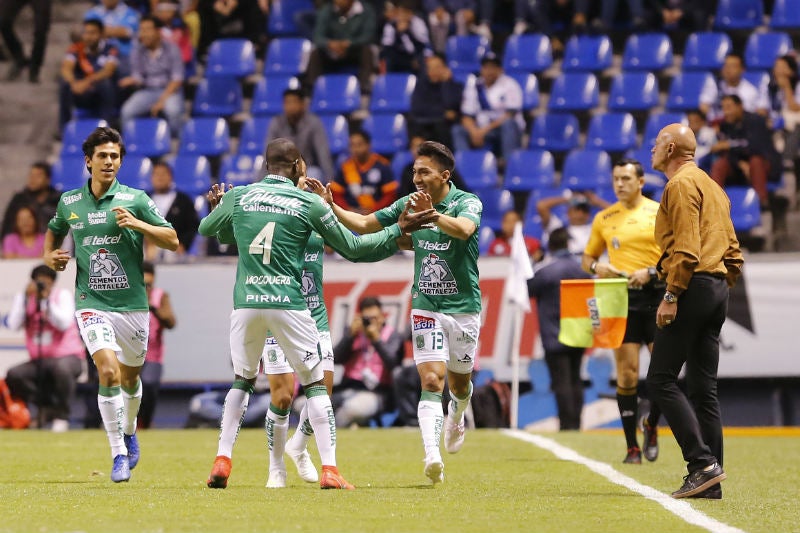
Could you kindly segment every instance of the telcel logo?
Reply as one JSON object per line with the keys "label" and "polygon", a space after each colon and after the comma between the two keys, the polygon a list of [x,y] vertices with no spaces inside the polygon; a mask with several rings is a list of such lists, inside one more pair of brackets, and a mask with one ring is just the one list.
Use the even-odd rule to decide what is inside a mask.
{"label": "telcel logo", "polygon": [[114,244],[118,244],[121,239],[121,235],[112,236],[105,235],[101,236],[89,236],[83,239],[83,246],[102,246]]}

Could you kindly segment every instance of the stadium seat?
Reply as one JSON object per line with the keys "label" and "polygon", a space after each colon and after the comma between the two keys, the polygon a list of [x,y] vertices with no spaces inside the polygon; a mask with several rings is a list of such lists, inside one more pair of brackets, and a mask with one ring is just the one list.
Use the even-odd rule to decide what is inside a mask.
{"label": "stadium seat", "polygon": [[264,154],[268,130],[271,117],[254,117],[244,122],[239,137],[239,142],[237,152],[238,154],[255,155],[260,155]]}
{"label": "stadium seat", "polygon": [[800,0],[775,0],[773,6],[769,25],[770,29],[777,30],[795,30],[800,29]]}
{"label": "stadium seat", "polygon": [[[567,187],[555,186],[553,187],[544,187],[532,190],[526,201],[523,226],[529,225],[531,219],[535,220],[537,224],[541,227],[541,219],[535,205],[543,198],[563,196],[567,194]],[[567,204],[561,204],[551,210],[552,214],[563,221],[566,219]]]}
{"label": "stadium seat", "polygon": [[688,111],[699,107],[699,99],[703,89],[708,84],[715,84],[714,80],[711,74],[707,72],[683,72],[675,76],[672,81],[668,93],[666,105],[666,109],[670,111]]}
{"label": "stadium seat", "polygon": [[485,189],[480,190],[479,194],[483,207],[481,219],[481,226],[487,226],[496,230],[500,229],[504,212],[514,209],[514,198],[510,191],[496,187]]}
{"label": "stadium seat", "polygon": [[763,5],[762,0],[718,0],[716,14],[714,18],[714,29],[726,31],[735,30],[752,30],[763,24]]}
{"label": "stadium seat", "polygon": [[467,187],[473,192],[479,191],[496,187],[498,184],[498,175],[496,159],[493,153],[487,150],[469,150],[465,151],[460,151],[455,154],[456,166],[462,176]]}
{"label": "stadium seat", "polygon": [[746,44],[744,58],[747,70],[760,70],[771,71],[776,58],[788,54],[793,48],[792,41],[788,34],[781,32],[771,32],[767,33],[752,33],[749,37]]}
{"label": "stadium seat", "polygon": [[392,172],[396,180],[401,181],[405,168],[414,161],[413,156],[410,151],[405,149],[396,152],[392,158],[391,163]]}
{"label": "stadium seat", "polygon": [[513,72],[508,75],[516,80],[522,90],[523,100],[522,110],[527,112],[538,108],[539,104],[539,86],[537,77],[534,74],[521,72]]}
{"label": "stadium seat", "polygon": [[607,35],[592,36],[588,35],[572,36],[566,44],[565,53],[562,68],[563,72],[586,71],[596,72],[607,69],[612,66],[613,52],[611,42]]}
{"label": "stadium seat", "polygon": [[406,113],[410,110],[411,100],[411,96],[414,90],[416,82],[416,76],[412,74],[402,73],[388,73],[376,77],[373,87],[369,109],[371,113]]}
{"label": "stadium seat", "polygon": [[544,233],[541,218],[537,213],[529,215],[526,211],[523,221],[523,235],[534,237],[540,240],[542,239]]}
{"label": "stadium seat", "polygon": [[637,128],[635,118],[629,113],[608,112],[604,114],[596,115],[591,118],[588,129],[586,144],[587,149],[605,150],[611,152],[621,152],[635,147],[637,141],[636,136]]}
{"label": "stadium seat", "polygon": [[597,78],[594,74],[586,72],[565,72],[556,78],[552,86],[548,107],[549,111],[589,111],[599,105],[599,87]]}
{"label": "stadium seat", "polygon": [[273,75],[260,79],[256,85],[250,110],[251,114],[258,116],[271,116],[283,113],[283,93],[287,88],[300,89],[300,83],[296,77],[288,75]]}
{"label": "stadium seat", "polygon": [[520,191],[527,192],[537,188],[554,186],[555,180],[554,158],[550,152],[545,150],[515,150],[508,159],[503,186],[510,191]]}
{"label": "stadium seat", "polygon": [[62,147],[60,153],[61,157],[66,157],[78,155],[83,156],[82,145],[85,139],[98,127],[103,127],[108,126],[107,121],[96,118],[87,118],[85,119],[73,119],[66,124],[62,132]]}
{"label": "stadium seat", "polygon": [[623,72],[613,78],[611,86],[607,106],[610,111],[642,111],[651,109],[659,105],[659,88],[657,80],[654,74],[650,72]]}
{"label": "stadium seat", "polygon": [[391,155],[399,151],[405,150],[408,144],[408,138],[407,127],[405,117],[401,114],[373,114],[364,120],[362,127],[372,138],[371,146],[373,151],[385,155]]}
{"label": "stadium seat", "polygon": [[123,164],[120,167],[117,177],[120,182],[128,186],[148,191],[151,187],[151,178],[153,166],[151,161],[148,157],[133,155],[129,155],[124,158]]}
{"label": "stadium seat", "polygon": [[123,125],[123,131],[127,154],[132,155],[138,155],[146,157],[159,157],[169,153],[171,149],[170,140],[170,133],[168,125],[164,119],[156,118],[136,118]]}
{"label": "stadium seat", "polygon": [[764,91],[768,90],[768,85],[770,81],[770,73],[762,70],[756,71],[745,71],[742,76],[744,80],[747,80],[757,88],[763,89]]}
{"label": "stadium seat", "polygon": [[245,77],[255,73],[256,67],[255,49],[252,42],[246,39],[218,39],[213,42],[209,48],[205,74],[205,78],[218,77]]}
{"label": "stadium seat", "polygon": [[671,39],[668,35],[660,33],[631,34],[626,41],[622,61],[622,71],[638,70],[651,71],[659,71],[671,67],[673,63],[673,52]]}
{"label": "stadium seat", "polygon": [[349,126],[346,118],[342,115],[323,115],[319,117],[323,125],[327,135],[330,152],[334,157],[348,150],[349,148]]}
{"label": "stadium seat", "polygon": [[578,147],[580,130],[578,120],[574,115],[566,113],[545,113],[536,117],[531,127],[529,145],[530,149],[548,150],[554,152],[565,152]]}
{"label": "stadium seat", "polygon": [[[178,154],[168,161],[172,169],[174,182],[177,189],[191,196],[198,196],[206,194],[210,188],[212,181],[210,165],[208,159],[201,155]],[[221,182],[225,180],[218,180]]]}
{"label": "stadium seat", "polygon": [[90,177],[83,155],[74,155],[72,156],[63,156],[56,161],[52,166],[51,171],[51,183],[57,190],[66,191],[82,187]]}
{"label": "stadium seat", "polygon": [[237,78],[218,77],[216,78],[202,79],[197,87],[192,106],[192,115],[197,116],[230,116],[242,111],[242,88]]}
{"label": "stadium seat", "polygon": [[312,0],[272,0],[267,23],[267,34],[273,36],[291,36],[298,35],[300,31],[296,24],[296,16],[298,12],[307,11],[313,12],[315,8]]}
{"label": "stadium seat", "polygon": [[743,232],[751,230],[761,225],[760,208],[760,204],[758,196],[755,190],[750,187],[735,187],[732,186],[724,188],[731,202],[731,217],[733,224],[735,230]]}
{"label": "stadium seat", "polygon": [[490,244],[493,242],[496,237],[495,230],[487,225],[482,224],[479,230],[478,242],[479,254],[483,256],[488,253]]}
{"label": "stadium seat", "polygon": [[725,58],[733,49],[732,41],[726,33],[718,32],[697,32],[691,34],[688,38],[685,45],[683,60],[681,67],[683,71],[693,70],[712,71],[718,70],[722,67]]}
{"label": "stadium seat", "polygon": [[455,77],[457,73],[463,74],[477,72],[480,67],[480,62],[482,58],[490,49],[489,42],[484,36],[472,35],[459,36],[455,35],[449,37],[446,46],[446,54],[448,65],[453,72]]}
{"label": "stadium seat", "polygon": [[551,67],[553,62],[553,54],[550,39],[544,34],[524,34],[522,35],[512,35],[506,42],[503,54],[503,68],[508,75],[515,72],[532,73],[539,73]]}
{"label": "stadium seat", "polygon": [[242,185],[253,183],[263,177],[263,168],[264,160],[263,155],[236,154],[238,155],[230,155],[223,158],[219,174],[219,181],[227,184]]}
{"label": "stadium seat", "polygon": [[319,77],[314,84],[313,95],[311,103],[311,111],[318,114],[350,114],[360,108],[360,90],[358,80],[354,75],[346,74],[327,74]]}
{"label": "stadium seat", "polygon": [[600,198],[611,204],[618,202],[614,189],[610,186],[605,187],[599,187],[595,190],[595,194]]}
{"label": "stadium seat", "polygon": [[686,116],[681,112],[664,112],[660,113],[652,113],[648,118],[645,127],[642,143],[642,148],[650,148],[654,145],[658,134],[663,127],[673,123],[687,124]]}
{"label": "stadium seat", "polygon": [[584,150],[574,150],[569,153],[564,163],[564,168],[562,173],[561,186],[574,190],[593,190],[602,186],[608,186],[611,182],[611,159],[607,152],[600,150],[586,149]]}
{"label": "stadium seat", "polygon": [[228,126],[224,118],[202,117],[197,117],[189,120],[183,125],[178,153],[190,155],[204,155],[209,157],[218,156],[228,152],[230,143]]}
{"label": "stadium seat", "polygon": [[290,37],[274,38],[269,45],[265,62],[264,71],[264,76],[281,75],[297,75],[306,71],[309,59],[312,49],[312,43],[307,39]]}

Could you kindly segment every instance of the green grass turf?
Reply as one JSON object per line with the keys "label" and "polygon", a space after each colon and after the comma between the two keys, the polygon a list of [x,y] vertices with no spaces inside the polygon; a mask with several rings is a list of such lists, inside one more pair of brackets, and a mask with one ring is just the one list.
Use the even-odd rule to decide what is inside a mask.
{"label": "green grass turf", "polygon": [[[97,431],[76,431],[58,435],[42,431],[3,431],[0,435],[0,490],[0,531],[52,532],[57,531],[136,532],[165,531],[318,531],[479,532],[492,531],[671,532],[700,531],[651,501],[610,482],[582,466],[560,460],[533,445],[487,430],[469,432],[465,446],[457,456],[445,456],[446,483],[432,487],[424,476],[420,435],[416,429],[339,431],[338,457],[342,473],[359,488],[355,492],[321,491],[316,484],[303,484],[290,463],[287,490],[267,490],[266,438],[261,430],[242,430],[234,454],[233,471],[227,490],[209,490],[204,484],[216,451],[216,430],[154,430],[141,433],[142,459],[129,483],[113,484],[109,479],[111,460],[105,435]],[[726,440],[726,468],[731,480],[724,482],[724,501],[692,501],[692,505],[715,519],[748,531],[798,531],[796,505],[800,480],[800,437],[731,437]],[[659,461],[641,466],[620,465],[624,452],[621,434],[592,433],[547,435],[591,458],[610,463],[621,472],[666,493],[679,487],[684,467],[674,440],[666,436]]]}

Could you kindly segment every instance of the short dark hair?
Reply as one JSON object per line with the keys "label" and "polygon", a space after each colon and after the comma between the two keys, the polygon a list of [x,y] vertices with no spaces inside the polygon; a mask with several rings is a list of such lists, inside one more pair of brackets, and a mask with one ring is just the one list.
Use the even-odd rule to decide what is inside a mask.
{"label": "short dark hair", "polygon": [[433,141],[424,141],[419,147],[417,152],[419,157],[428,157],[435,161],[440,166],[442,171],[448,170],[452,174],[455,164],[455,159],[451,150],[443,144]]}
{"label": "short dark hair", "polygon": [[104,31],[105,26],[102,20],[97,18],[89,18],[91,19],[84,20],[83,23],[84,26],[88,25],[92,25],[96,27],[102,34]]}
{"label": "short dark hair", "polygon": [[640,178],[644,177],[644,170],[642,164],[638,160],[631,158],[621,158],[615,162],[614,167],[621,167],[629,165],[633,165],[635,169],[636,176]]}
{"label": "short dark hair", "polygon": [[726,94],[719,100],[722,101],[728,99],[730,100],[739,106],[743,106],[743,103],[741,98],[736,94]]}
{"label": "short dark hair", "polygon": [[382,310],[382,305],[380,301],[377,297],[371,296],[366,296],[360,300],[358,305],[359,313],[366,309],[372,307],[377,307]]}
{"label": "short dark hair", "polygon": [[[299,162],[302,156],[294,143],[290,140],[286,138],[276,138],[268,143],[266,148],[265,165],[268,173],[272,173],[280,175],[290,179],[296,184],[299,178],[297,171],[299,170]],[[290,175],[293,169],[295,174]]]}
{"label": "short dark hair", "polygon": [[447,58],[445,54],[441,52],[435,51],[437,52],[431,52],[428,57],[430,57],[437,58],[441,60],[443,64],[447,65]]}
{"label": "short dark hair", "polygon": [[301,100],[305,98],[305,92],[300,88],[290,88],[285,89],[282,94],[283,99],[288,96],[295,96]]}
{"label": "short dark hair", "polygon": [[37,161],[32,164],[30,168],[36,168],[42,170],[47,177],[51,178],[52,174],[51,165],[46,162],[42,161]]}
{"label": "short dark hair", "polygon": [[548,249],[550,253],[567,248],[570,237],[567,228],[563,227],[555,229],[549,234],[548,241]]}
{"label": "short dark hair", "polygon": [[49,278],[55,282],[57,275],[56,271],[45,265],[42,264],[35,267],[31,272],[30,278],[33,280],[40,276],[44,276]]}
{"label": "short dark hair", "polygon": [[160,160],[153,163],[153,168],[158,167],[163,167],[167,169],[168,169],[170,176],[174,176],[174,170],[172,166],[166,161],[162,160]]}
{"label": "short dark hair", "polygon": [[139,23],[140,27],[142,22],[149,21],[153,23],[156,29],[161,29],[164,25],[161,20],[151,15],[145,15],[140,18]]}
{"label": "short dark hair", "polygon": [[741,64],[744,65],[744,60],[742,55],[737,53],[728,53],[725,57],[724,59],[733,58],[734,58],[738,59]]}
{"label": "short dark hair", "polygon": [[686,112],[687,116],[692,114],[697,115],[702,118],[703,121],[707,121],[707,116],[705,112],[698,108],[694,108],[696,109],[691,109]]}
{"label": "short dark hair", "polygon": [[142,263],[142,271],[143,273],[147,273],[155,275],[155,266],[153,262],[146,260],[145,259]]}
{"label": "short dark hair", "polygon": [[364,140],[366,143],[371,144],[372,142],[372,138],[370,134],[364,130],[362,129],[353,129],[349,134],[350,137],[355,136],[361,136]]}
{"label": "short dark hair", "polygon": [[109,127],[98,127],[87,137],[82,146],[83,154],[90,159],[92,158],[96,147],[103,144],[110,143],[118,144],[120,147],[120,157],[123,158],[126,152],[124,143],[120,134],[117,130]]}

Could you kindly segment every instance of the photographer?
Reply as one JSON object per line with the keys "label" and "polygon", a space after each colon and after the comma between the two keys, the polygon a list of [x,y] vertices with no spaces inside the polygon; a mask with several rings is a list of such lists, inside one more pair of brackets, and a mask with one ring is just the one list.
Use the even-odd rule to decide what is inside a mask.
{"label": "photographer", "polygon": [[69,426],[70,402],[75,389],[77,377],[81,374],[84,351],[75,320],[74,298],[68,290],[54,287],[57,272],[44,265],[34,267],[29,282],[24,293],[18,293],[14,298],[11,310],[5,320],[5,326],[16,331],[24,326],[27,347],[31,360],[11,368],[5,378],[13,395],[23,399],[28,403],[36,403],[40,409],[47,406],[53,412],[52,431],[65,432]]}
{"label": "photographer", "polygon": [[365,297],[359,303],[359,311],[342,339],[334,349],[334,362],[345,366],[343,380],[334,390],[333,402],[337,426],[347,427],[353,424],[367,425],[372,418],[386,410],[390,403],[392,388],[392,370],[401,363],[403,355],[403,338],[392,326],[387,325],[380,301],[374,297]]}

